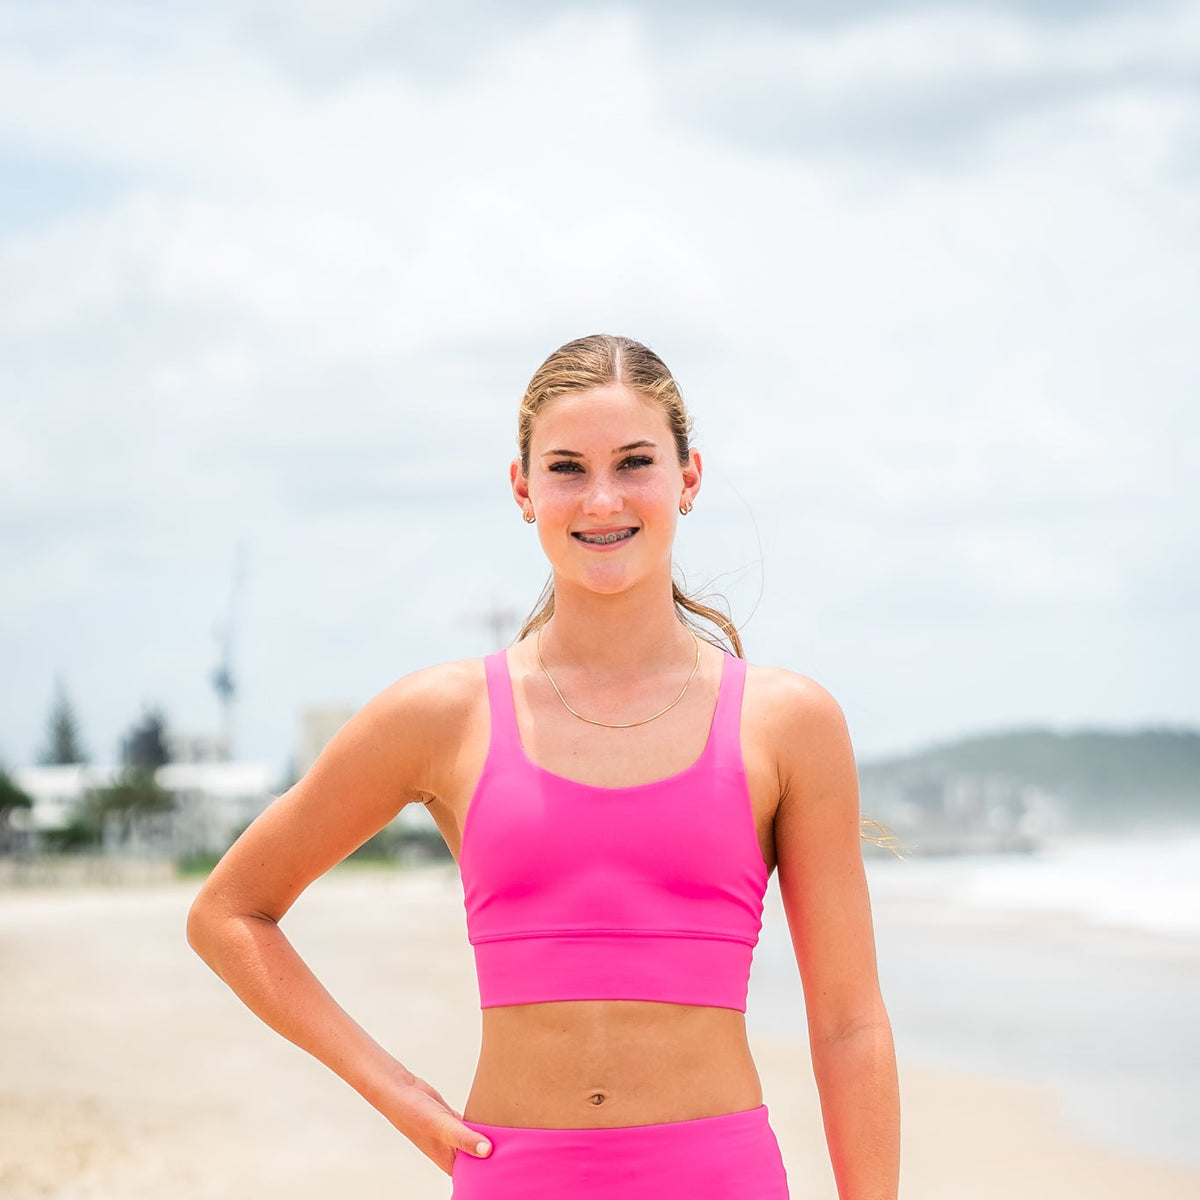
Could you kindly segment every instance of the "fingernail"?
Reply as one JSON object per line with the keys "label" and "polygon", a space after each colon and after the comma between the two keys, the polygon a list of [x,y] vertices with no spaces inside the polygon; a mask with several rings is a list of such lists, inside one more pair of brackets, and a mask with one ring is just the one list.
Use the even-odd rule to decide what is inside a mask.
{"label": "fingernail", "polygon": [[480,1141],[476,1147],[476,1151],[479,1156],[484,1156],[489,1152],[490,1146],[488,1142],[484,1141]]}

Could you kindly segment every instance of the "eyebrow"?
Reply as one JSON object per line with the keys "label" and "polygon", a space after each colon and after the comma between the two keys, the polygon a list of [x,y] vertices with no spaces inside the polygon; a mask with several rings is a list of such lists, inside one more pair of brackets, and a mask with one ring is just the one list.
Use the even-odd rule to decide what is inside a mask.
{"label": "eyebrow", "polygon": [[[640,448],[656,448],[656,443],[646,440],[640,440],[619,447],[612,452],[616,454]],[[566,449],[553,449],[543,452],[543,457],[553,455],[563,456],[573,458],[584,458],[583,453]]]}

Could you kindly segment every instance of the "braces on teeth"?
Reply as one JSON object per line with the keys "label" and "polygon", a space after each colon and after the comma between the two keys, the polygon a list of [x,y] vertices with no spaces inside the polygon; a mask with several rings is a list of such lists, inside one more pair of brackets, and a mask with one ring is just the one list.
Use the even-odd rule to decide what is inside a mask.
{"label": "braces on teeth", "polygon": [[611,543],[631,536],[632,531],[627,530],[611,533],[591,536],[584,534],[578,534],[582,540],[594,543]]}

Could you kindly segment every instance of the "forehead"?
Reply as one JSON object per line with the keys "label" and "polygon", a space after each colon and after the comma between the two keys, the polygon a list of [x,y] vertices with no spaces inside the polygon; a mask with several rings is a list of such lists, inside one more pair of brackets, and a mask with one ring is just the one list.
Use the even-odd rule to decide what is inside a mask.
{"label": "forehead", "polygon": [[614,384],[603,387],[567,393],[548,403],[534,419],[532,433],[533,450],[548,447],[582,450],[588,448],[607,453],[620,446],[636,440],[650,440],[662,445],[670,442],[671,437],[666,416],[660,405],[621,384]]}

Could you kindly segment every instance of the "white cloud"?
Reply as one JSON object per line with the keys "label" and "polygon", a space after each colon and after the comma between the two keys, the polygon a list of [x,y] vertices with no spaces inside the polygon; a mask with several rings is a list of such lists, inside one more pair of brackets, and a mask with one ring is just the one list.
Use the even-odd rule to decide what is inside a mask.
{"label": "white cloud", "polygon": [[1126,5],[1076,21],[1036,21],[996,7],[915,6],[871,21],[828,26],[783,28],[728,21],[695,38],[687,53],[669,63],[664,87],[678,118],[735,141],[799,155],[886,158],[894,170],[974,162],[990,153],[990,142],[1010,121],[1043,120],[1048,113],[1127,92],[1163,105],[1194,102],[1200,10],[1187,4],[1167,13]]}
{"label": "white cloud", "polygon": [[[465,652],[459,610],[532,600],[542,569],[508,502],[504,479],[518,391],[555,343],[600,328],[645,337],[672,363],[696,409],[709,475],[682,552],[697,578],[735,570],[730,586],[744,615],[758,588],[753,519],[766,543],[765,589],[754,640],[764,656],[816,668],[863,713],[862,745],[942,732],[936,690],[899,724],[855,697],[893,688],[880,640],[897,638],[896,672],[943,652],[949,674],[963,642],[1006,624],[994,656],[1037,642],[1082,606],[1116,639],[1166,594],[1179,612],[1196,576],[1178,562],[1196,518],[1198,353],[1190,328],[1200,288],[1187,143],[1198,101],[1180,85],[1194,5],[1173,16],[1038,24],[986,11],[909,13],[816,31],[742,29],[661,44],[636,10],[521,18],[473,47],[469,68],[435,82],[406,73],[387,49],[317,80],[280,66],[315,56],[322,10],[299,14],[283,53],[262,33],[283,16],[260,6],[255,28],[158,12],[142,42],[123,23],[0,50],[0,146],[69,164],[99,164],[128,184],[114,196],[0,238],[1,552],[18,564],[24,585],[0,604],[4,645],[30,644],[2,713],[0,748],[21,757],[40,731],[41,710],[27,698],[52,679],[52,657],[82,664],[105,745],[151,685],[191,723],[205,720],[204,670],[235,536],[251,543],[244,654],[252,744],[276,755],[290,733],[292,698],[357,700],[415,661]],[[933,170],[916,143],[942,134],[909,127],[912,145],[878,143],[894,104],[970,129],[984,151]],[[1041,690],[1045,716],[1092,716],[1096,675]],[[752,138],[743,124],[753,97],[779,107],[783,141]],[[796,153],[797,105],[829,132],[828,153]],[[342,39],[343,66],[384,12],[364,3]],[[1194,716],[1165,656],[1157,668],[1165,707]],[[1147,669],[1117,652],[1105,669],[1119,676]],[[980,701],[979,720],[1003,715],[1003,704]],[[711,112],[733,114],[714,141]]]}

